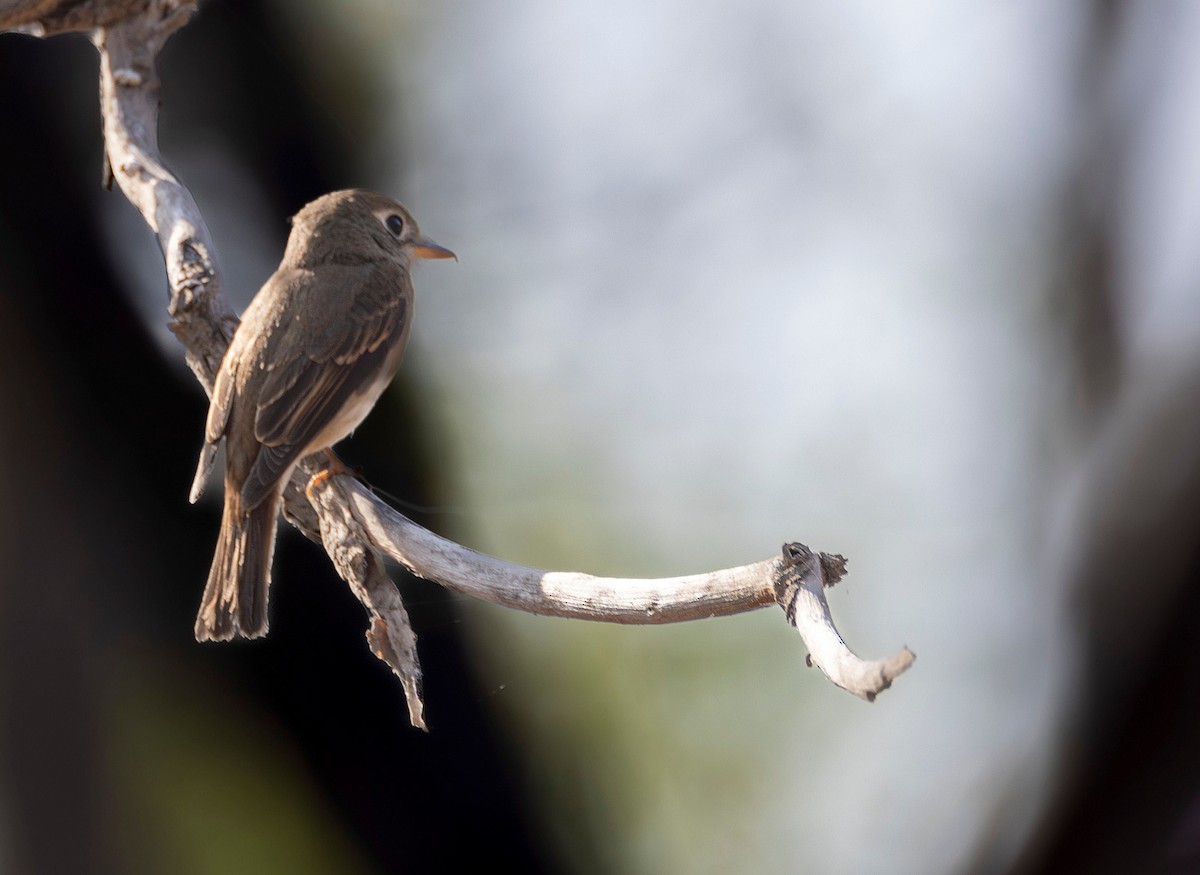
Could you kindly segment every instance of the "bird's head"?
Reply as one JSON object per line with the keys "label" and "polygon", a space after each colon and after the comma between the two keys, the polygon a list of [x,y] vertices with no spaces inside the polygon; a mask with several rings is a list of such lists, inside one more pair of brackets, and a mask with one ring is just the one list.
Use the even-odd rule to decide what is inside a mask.
{"label": "bird's head", "polygon": [[350,189],[327,194],[311,202],[293,217],[285,261],[298,266],[322,263],[357,263],[389,259],[398,260],[406,265],[417,259],[457,258],[453,252],[422,236],[418,225],[404,206],[390,197],[362,189]]}

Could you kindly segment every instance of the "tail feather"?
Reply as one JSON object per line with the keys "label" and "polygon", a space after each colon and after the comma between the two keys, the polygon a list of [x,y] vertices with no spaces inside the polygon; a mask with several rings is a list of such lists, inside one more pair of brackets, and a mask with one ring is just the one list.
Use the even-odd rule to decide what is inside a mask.
{"label": "tail feather", "polygon": [[277,498],[270,496],[248,512],[243,512],[237,490],[227,488],[222,523],[213,561],[195,624],[195,636],[198,641],[220,641],[238,637],[257,638],[268,632],[268,598],[277,513]]}

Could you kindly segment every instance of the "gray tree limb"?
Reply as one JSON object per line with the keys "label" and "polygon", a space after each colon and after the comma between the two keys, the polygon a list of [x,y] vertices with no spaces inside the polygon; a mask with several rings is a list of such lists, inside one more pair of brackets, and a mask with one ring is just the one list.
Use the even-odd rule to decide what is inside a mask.
{"label": "gray tree limb", "polygon": [[[536,614],[621,623],[655,624],[728,615],[778,603],[808,646],[810,660],[835,684],[871,702],[915,657],[906,647],[884,660],[864,661],[848,649],[834,626],[824,591],[844,574],[845,559],[787,544],[780,556],[749,565],[690,576],[648,580],[600,578],[581,573],[547,571],[515,565],[472,551],[418,526],[375,497],[363,484],[346,475],[316,477],[324,460],[320,454],[302,462],[284,494],[283,516],[309,537],[323,544],[337,570],[372,616],[367,638],[372,651],[396,672],[406,693],[413,725],[425,729],[415,637],[399,593],[384,569],[383,556],[391,557],[418,576],[475,597]],[[195,202],[185,186],[162,164],[157,142],[159,87],[155,58],[164,43],[195,12],[196,0],[0,0],[0,28],[47,35],[68,30],[88,30],[100,53],[102,109],[106,149],[114,180],[156,234],[164,255],[170,290],[170,328],[183,344],[188,364],[208,392],[238,321],[223,300],[211,239]]]}

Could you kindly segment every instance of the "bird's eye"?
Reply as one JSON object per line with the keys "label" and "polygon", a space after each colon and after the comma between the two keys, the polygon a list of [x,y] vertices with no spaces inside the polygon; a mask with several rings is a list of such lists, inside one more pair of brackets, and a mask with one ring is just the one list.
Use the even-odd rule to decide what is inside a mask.
{"label": "bird's eye", "polygon": [[389,231],[396,237],[400,237],[404,230],[404,221],[402,217],[393,213],[386,218],[385,224]]}

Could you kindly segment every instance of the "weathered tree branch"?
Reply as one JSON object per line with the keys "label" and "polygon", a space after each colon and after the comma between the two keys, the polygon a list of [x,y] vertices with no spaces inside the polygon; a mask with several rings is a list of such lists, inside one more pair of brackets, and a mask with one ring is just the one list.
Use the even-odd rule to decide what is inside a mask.
{"label": "weathered tree branch", "polygon": [[[376,498],[364,485],[345,475],[312,479],[321,468],[319,455],[301,463],[284,495],[283,515],[307,536],[322,543],[337,570],[372,616],[367,638],[373,652],[398,674],[407,696],[413,726],[424,727],[415,638],[400,596],[384,569],[382,555],[391,556],[416,575],[472,596],[532,613],[611,622],[653,624],[728,615],[779,603],[810,649],[809,659],[834,683],[870,702],[914,661],[907,647],[883,661],[862,661],[847,648],[833,624],[823,589],[843,576],[845,559],[786,544],[781,556],[744,566],[685,577],[645,580],[600,578],[580,573],[545,571],[515,565],[472,551],[421,528]],[[0,28],[47,34],[71,30],[91,30],[101,58],[101,98],[106,149],[115,181],[158,236],[168,272],[170,327],[183,344],[189,366],[208,392],[237,323],[222,298],[211,240],[192,195],[162,163],[157,144],[159,84],[155,59],[164,42],[191,17],[197,0],[0,0]]]}
{"label": "weathered tree branch", "polygon": [[343,507],[349,512],[338,520],[352,540],[369,542],[417,575],[462,593],[507,607],[541,615],[629,624],[659,624],[729,615],[762,607],[777,601],[772,585],[778,560],[769,560],[746,566],[684,577],[653,579],[623,579],[595,577],[584,573],[547,571],[513,564],[473,551],[424,529],[385,504],[352,477],[340,476],[327,479],[309,489],[324,519],[332,508]]}
{"label": "weathered tree branch", "polygon": [[788,620],[800,633],[810,651],[808,662],[817,665],[833,683],[868,701],[873,701],[878,694],[889,687],[895,677],[907,670],[916,657],[906,646],[883,660],[863,661],[850,651],[834,627],[824,589],[835,584],[844,575],[846,560],[839,555],[814,554],[804,545],[793,543],[783,546],[780,573],[776,576],[774,585],[777,601],[784,609]]}
{"label": "weathered tree branch", "polygon": [[840,580],[846,567],[844,557],[813,553],[801,544],[784,545],[782,556],[749,565],[682,577],[650,579],[601,578],[581,573],[548,571],[512,564],[469,549],[431,533],[383,503],[352,477],[338,476],[324,479],[310,488],[310,495],[321,512],[322,530],[328,549],[332,532],[336,543],[371,543],[417,575],[471,596],[535,614],[630,624],[660,624],[730,615],[778,603],[810,649],[809,662],[818,666],[832,682],[870,702],[893,682],[916,658],[906,647],[882,661],[864,661],[850,651],[834,627],[824,589]]}

